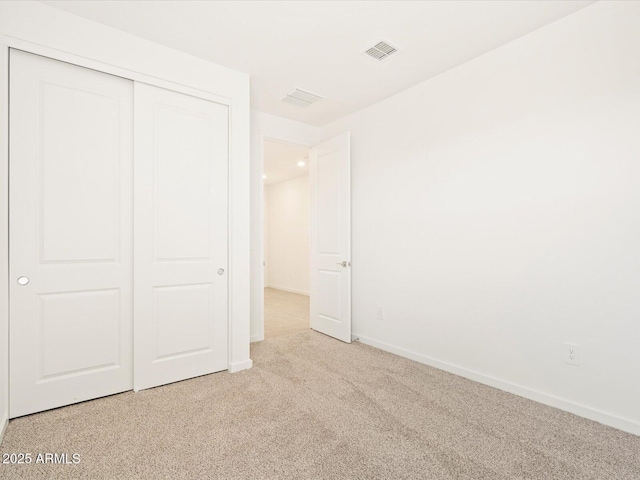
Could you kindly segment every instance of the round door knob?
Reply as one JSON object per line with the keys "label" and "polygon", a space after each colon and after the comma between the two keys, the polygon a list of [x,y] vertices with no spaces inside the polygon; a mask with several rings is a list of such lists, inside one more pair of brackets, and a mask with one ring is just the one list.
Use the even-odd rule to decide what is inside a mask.
{"label": "round door knob", "polygon": [[29,279],[29,278],[25,276],[22,276],[17,279],[17,283],[22,286],[24,286],[28,284],[30,280]]}
{"label": "round door knob", "polygon": [[219,274],[217,275],[223,275],[225,271],[223,268],[219,268],[217,273]]}

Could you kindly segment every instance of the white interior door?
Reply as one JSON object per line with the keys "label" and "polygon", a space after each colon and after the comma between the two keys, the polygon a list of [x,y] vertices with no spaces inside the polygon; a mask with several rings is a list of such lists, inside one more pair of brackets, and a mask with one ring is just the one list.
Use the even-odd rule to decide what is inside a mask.
{"label": "white interior door", "polygon": [[134,257],[134,332],[135,354],[134,389],[139,390],[222,370],[228,369],[227,305],[228,171],[229,110],[225,105],[143,84],[135,83]]}
{"label": "white interior door", "polygon": [[350,134],[346,132],[311,149],[310,160],[311,214],[311,269],[310,302],[311,328],[348,343],[351,343],[351,308],[350,209]]}
{"label": "white interior door", "polygon": [[128,80],[12,49],[10,56],[10,415],[14,417],[132,389],[132,104],[133,84]]}

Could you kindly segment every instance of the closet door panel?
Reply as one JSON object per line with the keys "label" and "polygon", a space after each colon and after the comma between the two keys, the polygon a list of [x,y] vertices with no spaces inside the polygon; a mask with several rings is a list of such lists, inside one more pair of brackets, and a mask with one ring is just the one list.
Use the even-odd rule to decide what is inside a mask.
{"label": "closet door panel", "polygon": [[133,82],[121,78],[12,49],[10,59],[10,415],[14,417],[132,389],[132,218]]}
{"label": "closet door panel", "polygon": [[134,388],[138,390],[227,369],[227,303],[228,121],[228,106],[143,84],[135,84],[135,156],[134,269],[135,361]]}

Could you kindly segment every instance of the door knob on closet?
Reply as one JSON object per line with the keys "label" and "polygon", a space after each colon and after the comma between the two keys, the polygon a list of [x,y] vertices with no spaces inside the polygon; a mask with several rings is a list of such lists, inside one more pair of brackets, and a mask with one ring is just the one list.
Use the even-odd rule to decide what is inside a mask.
{"label": "door knob on closet", "polygon": [[24,286],[28,284],[30,280],[29,278],[25,276],[22,276],[17,279],[17,283],[22,286]]}
{"label": "door knob on closet", "polygon": [[219,274],[217,275],[223,275],[225,271],[223,268],[219,268],[217,273]]}
{"label": "door knob on closet", "polygon": [[348,266],[348,262],[346,261],[341,262],[336,264],[346,268]]}

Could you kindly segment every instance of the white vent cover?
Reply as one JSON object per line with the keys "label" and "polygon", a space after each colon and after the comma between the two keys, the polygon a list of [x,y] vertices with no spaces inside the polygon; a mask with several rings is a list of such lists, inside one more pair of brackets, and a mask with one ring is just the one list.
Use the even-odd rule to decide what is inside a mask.
{"label": "white vent cover", "polygon": [[324,97],[296,88],[284,96],[281,100],[282,101],[298,106],[302,107],[306,107],[317,101],[322,99]]}
{"label": "white vent cover", "polygon": [[385,41],[380,41],[375,45],[364,52],[367,55],[379,61],[383,60],[397,51],[397,48],[396,48]]}

